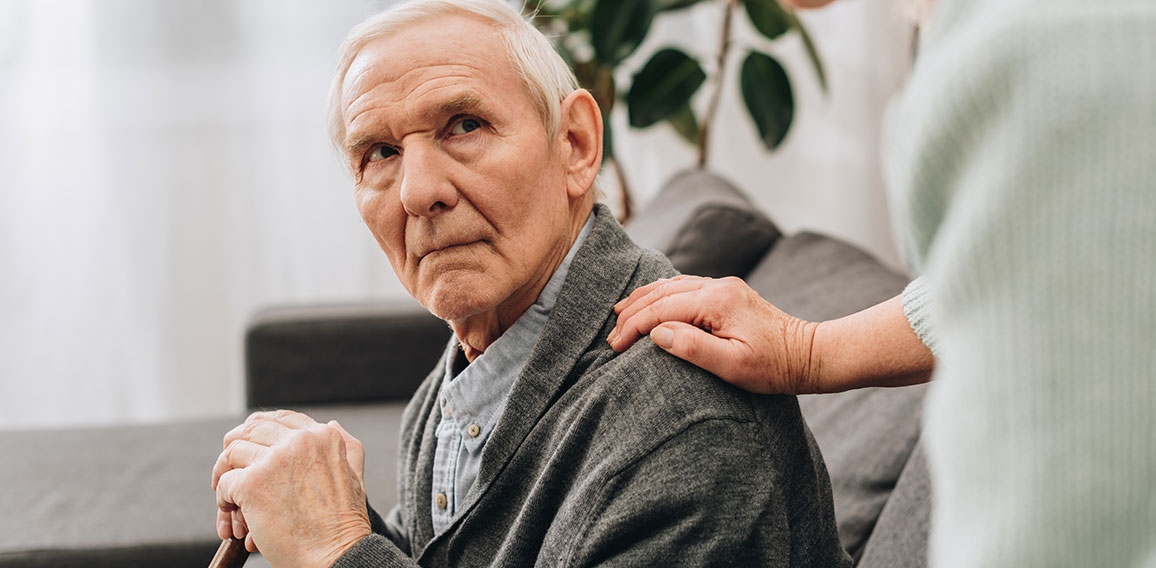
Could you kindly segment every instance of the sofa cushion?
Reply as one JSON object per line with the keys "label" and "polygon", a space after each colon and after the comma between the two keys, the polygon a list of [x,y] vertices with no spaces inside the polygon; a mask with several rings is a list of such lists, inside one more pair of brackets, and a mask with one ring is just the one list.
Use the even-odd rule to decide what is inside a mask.
{"label": "sofa cushion", "polygon": [[720,177],[704,170],[689,170],[678,174],[667,183],[657,196],[626,225],[627,232],[639,245],[663,252],[681,273],[714,277],[746,275],[781,235],[775,225],[732,185]]}
{"label": "sofa cushion", "polygon": [[834,394],[799,396],[799,406],[822,452],[830,477],[840,539],[847,552],[857,561],[869,540],[875,540],[874,532],[881,513],[893,497],[893,491],[920,437],[920,420],[922,404],[927,385],[899,388],[869,388]]}
{"label": "sofa cushion", "polygon": [[879,518],[858,564],[859,568],[923,568],[927,566],[928,532],[930,523],[931,485],[923,445],[917,444]]}
{"label": "sofa cushion", "polygon": [[[850,555],[858,559],[914,448],[920,432],[920,412],[926,386],[893,389],[877,388],[834,394],[799,397],[800,407],[822,452],[830,475],[840,539]],[[792,315],[813,321],[837,318],[859,311],[899,294],[908,281],[906,277],[884,267],[870,256],[844,242],[813,233],[801,233],[780,240],[747,278],[748,283],[765,298]]]}

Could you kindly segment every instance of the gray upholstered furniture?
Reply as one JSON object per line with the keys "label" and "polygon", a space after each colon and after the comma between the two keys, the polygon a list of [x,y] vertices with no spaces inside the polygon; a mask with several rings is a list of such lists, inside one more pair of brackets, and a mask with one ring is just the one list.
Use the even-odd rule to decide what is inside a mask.
{"label": "gray upholstered furniture", "polygon": [[[224,433],[244,417],[236,417],[152,426],[0,433],[0,567],[205,566],[217,545],[209,472]],[[411,302],[272,308],[256,314],[247,335],[247,396],[251,408],[287,407],[304,410],[322,420],[337,419],[366,445],[368,493],[379,511],[393,505],[397,429],[403,402],[433,364],[449,335],[448,327]],[[637,242],[666,252],[683,272],[714,276],[737,275],[787,312],[809,319],[829,318],[851,313],[899,293],[907,280],[850,245],[811,232],[785,236],[725,180],[700,172],[686,172],[676,177],[627,227]],[[899,389],[870,389],[834,395],[801,397],[801,407],[824,453],[832,481],[841,540],[863,567],[924,566],[931,491],[919,441],[923,387]]]}

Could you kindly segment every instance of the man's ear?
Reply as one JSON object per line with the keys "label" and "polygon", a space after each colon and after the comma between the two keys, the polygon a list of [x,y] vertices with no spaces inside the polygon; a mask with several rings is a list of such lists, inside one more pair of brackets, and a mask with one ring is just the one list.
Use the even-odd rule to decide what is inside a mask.
{"label": "man's ear", "polygon": [[602,144],[603,128],[601,111],[592,95],[584,89],[578,89],[565,98],[561,104],[559,138],[566,175],[567,191],[570,198],[575,199],[582,197],[588,193],[593,185],[602,163]]}

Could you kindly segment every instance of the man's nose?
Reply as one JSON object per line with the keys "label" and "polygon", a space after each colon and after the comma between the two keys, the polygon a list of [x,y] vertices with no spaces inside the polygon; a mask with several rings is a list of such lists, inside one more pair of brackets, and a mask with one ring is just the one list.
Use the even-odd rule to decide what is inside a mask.
{"label": "man's nose", "polygon": [[402,157],[403,177],[400,190],[400,198],[404,208],[409,215],[427,217],[439,214],[456,206],[459,193],[449,178],[449,164],[436,147],[412,146],[404,152]]}

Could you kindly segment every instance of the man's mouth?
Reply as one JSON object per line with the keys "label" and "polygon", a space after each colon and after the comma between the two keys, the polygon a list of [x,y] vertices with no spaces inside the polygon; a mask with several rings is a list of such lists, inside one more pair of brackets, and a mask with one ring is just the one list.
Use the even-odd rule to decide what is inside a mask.
{"label": "man's mouth", "polygon": [[467,241],[454,242],[436,245],[426,248],[418,255],[418,259],[421,260],[432,254],[445,251],[451,250],[455,248],[462,247],[481,242],[480,240],[465,240]]}

